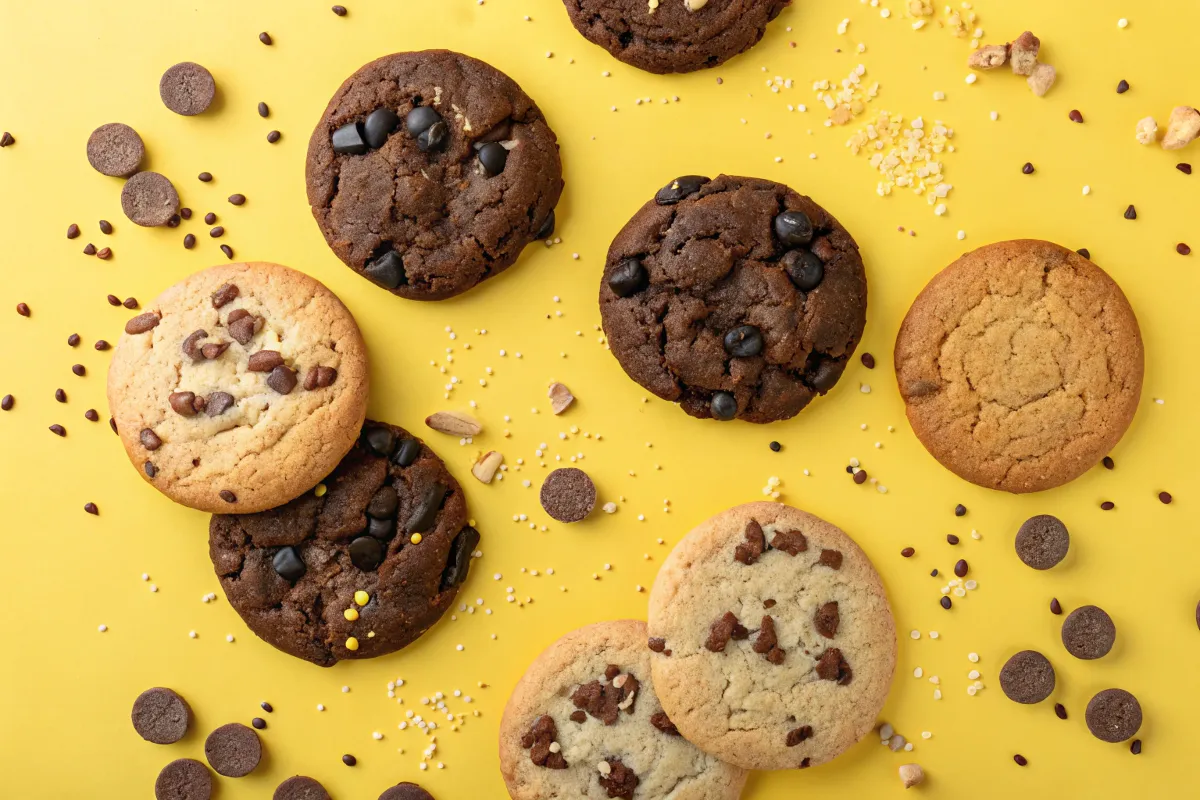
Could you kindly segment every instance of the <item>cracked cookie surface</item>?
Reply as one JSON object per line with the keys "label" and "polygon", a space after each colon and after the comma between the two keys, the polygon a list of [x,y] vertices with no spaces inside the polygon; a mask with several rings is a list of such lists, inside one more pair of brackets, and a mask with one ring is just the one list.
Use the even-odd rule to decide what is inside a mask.
{"label": "cracked cookie surface", "polygon": [[216,266],[197,273],[165,291],[127,324],[108,371],[108,400],[118,432],[128,454],[143,479],[177,502],[206,512],[254,512],[277,506],[301,494],[330,472],[355,441],[365,415],[368,389],[367,351],[354,318],[339,299],[321,283],[295,270],[265,261]]}
{"label": "cracked cookie surface", "polygon": [[681,540],[664,562],[651,592],[649,615],[652,673],[665,711],[681,733],[704,751],[747,770],[814,767],[835,757],[871,731],[887,696],[896,661],[895,626],[882,582],[864,552],[842,530],[808,513],[777,503],[757,502],[731,508],[702,523]]}
{"label": "cracked cookie surface", "polygon": [[792,0],[564,0],[570,19],[577,30],[587,39],[603,48],[619,60],[652,73],[688,72],[718,65],[750,48],[762,38],[768,25]]}
{"label": "cracked cookie surface", "polygon": [[628,798],[632,800],[733,800],[739,796],[747,776],[744,771],[705,754],[680,737],[659,704],[651,676],[646,624],[640,621],[622,620],[587,625],[563,636],[535,659],[510,696],[500,727],[500,767],[513,800]]}
{"label": "cracked cookie surface", "polygon": [[210,523],[209,549],[214,568],[230,604],[256,635],[284,652],[324,667],[340,660],[370,658],[398,650],[416,639],[435,623],[450,606],[467,575],[480,535],[467,524],[466,499],[442,461],[422,441],[398,427],[368,420],[359,439],[334,471],[315,489],[281,507],[251,515],[214,515]]}
{"label": "cracked cookie surface", "polygon": [[713,180],[696,176],[678,177],[635,213],[610,246],[600,290],[601,316],[609,347],[629,376],[659,397],[676,402],[691,416],[763,423],[790,418],[835,385],[860,340],[866,320],[867,284],[857,244],[837,220],[809,199],[783,185],[765,180],[721,175]]}
{"label": "cracked cookie surface", "polygon": [[310,139],[306,167],[307,200],[329,246],[351,269],[403,298],[426,300],[443,299],[465,291],[512,265],[526,245],[553,232],[553,212],[563,186],[557,140],[537,106],[511,79],[486,63],[451,51],[430,51],[391,54],[365,65],[343,83],[330,102]]}
{"label": "cracked cookie surface", "polygon": [[1095,465],[1115,446],[1132,420],[1140,398],[1144,366],[1143,347],[1136,318],[1121,289],[1105,272],[1077,253],[1055,244],[1035,239],[994,243],[964,255],[932,279],[915,300],[900,329],[895,348],[896,374],[910,423],[925,448],[946,468],[977,485],[1019,493],[1045,490],[1066,483]]}

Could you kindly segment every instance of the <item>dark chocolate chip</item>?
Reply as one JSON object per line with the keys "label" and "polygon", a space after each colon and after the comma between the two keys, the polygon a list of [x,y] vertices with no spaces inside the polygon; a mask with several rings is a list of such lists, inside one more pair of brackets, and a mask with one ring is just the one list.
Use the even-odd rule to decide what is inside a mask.
{"label": "dark chocolate chip", "polygon": [[702,186],[711,180],[707,177],[692,175],[678,177],[669,184],[658,191],[655,196],[655,202],[659,205],[671,205],[677,203],[692,194],[700,190]]}
{"label": "dark chocolate chip", "polygon": [[352,541],[348,549],[352,563],[357,569],[367,572],[376,570],[383,560],[386,552],[383,543],[377,538],[370,536],[362,536]]}
{"label": "dark chocolate chip", "polygon": [[385,458],[390,458],[395,450],[396,442],[396,436],[390,427],[377,426],[368,428],[364,433],[363,440],[373,453]]}
{"label": "dark chocolate chip", "polygon": [[270,703],[266,701],[260,702],[260,706],[265,712],[269,713],[273,713],[273,707]]}
{"label": "dark chocolate chip", "polygon": [[831,390],[836,384],[845,368],[845,361],[830,359],[821,359],[813,370],[809,371],[809,381],[814,389],[823,395]]}
{"label": "dark chocolate chip", "polygon": [[771,441],[769,444],[769,449],[773,452],[777,453],[781,451],[782,445],[777,441]]}
{"label": "dark chocolate chip", "polygon": [[1064,705],[1060,703],[1054,703],[1054,711],[1056,715],[1060,720],[1064,720],[1068,719],[1068,714],[1066,709]]}
{"label": "dark chocolate chip", "polygon": [[945,537],[949,545],[958,545],[960,541],[959,537],[954,534],[949,534]]}
{"label": "dark chocolate chip", "polygon": [[157,470],[155,466],[151,461],[148,460],[143,463],[143,469],[145,473],[149,478],[153,479],[157,475]]}
{"label": "dark chocolate chip", "polygon": [[1062,625],[1061,636],[1064,647],[1077,658],[1088,660],[1100,658],[1110,652],[1115,641],[1116,633],[1115,625],[1109,615],[1099,607],[1087,604],[1076,609],[1067,616]]}
{"label": "dark chocolate chip", "polygon": [[628,297],[647,288],[649,284],[649,275],[639,259],[629,258],[618,263],[610,272],[608,278],[608,284],[613,293],[622,298]]}
{"label": "dark chocolate chip", "polygon": [[821,284],[824,277],[824,266],[819,257],[809,250],[791,250],[785,253],[781,261],[786,273],[791,281],[799,290],[807,292],[811,291]]}
{"label": "dark chocolate chip", "polygon": [[480,535],[472,526],[466,526],[460,531],[451,544],[450,551],[440,584],[442,591],[462,584],[467,577],[472,557],[480,541]]}
{"label": "dark chocolate chip", "polygon": [[1142,751],[1142,741],[1139,739],[1135,739],[1130,746],[1130,750],[1131,754],[1136,755],[1140,755]]}
{"label": "dark chocolate chip", "polygon": [[398,129],[401,123],[400,117],[390,108],[379,108],[368,115],[363,126],[363,138],[369,148],[376,149],[382,147],[387,141],[388,137]]}
{"label": "dark chocolate chip", "polygon": [[235,493],[227,489],[223,489],[218,494],[223,501],[230,504],[234,504],[238,501]]}
{"label": "dark chocolate chip", "polygon": [[951,609],[953,604],[951,598],[948,596],[942,596],[939,602],[942,608],[947,610]]}
{"label": "dark chocolate chip", "polygon": [[371,536],[384,541],[390,540],[396,534],[396,525],[394,519],[380,519],[368,518],[367,533]]}
{"label": "dark chocolate chip", "polygon": [[231,337],[240,344],[245,345],[251,341],[259,326],[260,318],[254,316],[242,309],[237,309],[230,313],[227,322],[227,329]]}
{"label": "dark chocolate chip", "polygon": [[86,420],[93,422],[99,421],[99,415],[97,411],[93,409],[86,410],[84,415]]}
{"label": "dark chocolate chip", "polygon": [[812,222],[804,212],[797,210],[786,210],[774,218],[773,227],[776,237],[785,245],[791,247],[806,245],[812,241],[814,230]]}
{"label": "dark chocolate chip", "polygon": [[268,104],[264,102],[259,102],[257,106],[257,110],[260,117],[264,118],[268,117],[270,112]]}
{"label": "dark chocolate chip", "polygon": [[421,449],[420,443],[414,439],[404,439],[400,441],[393,460],[399,467],[408,467],[412,465],[420,455]]}
{"label": "dark chocolate chip", "polygon": [[107,220],[101,219],[98,224],[100,229],[102,233],[107,235],[113,233],[113,227],[111,223]]}
{"label": "dark chocolate chip", "polygon": [[258,717],[254,717],[251,722],[252,726],[257,730],[262,730],[266,728],[267,724],[264,719]]}
{"label": "dark chocolate chip", "polygon": [[86,368],[81,364],[76,364],[72,366],[72,372],[77,376],[84,376],[86,373]]}
{"label": "dark chocolate chip", "polygon": [[503,172],[508,155],[508,150],[501,144],[497,142],[489,142],[481,146],[478,151],[478,159],[488,177],[493,177]]}
{"label": "dark chocolate chip", "polygon": [[92,515],[98,515],[99,513],[98,508],[96,504],[92,502],[87,502],[89,503],[85,503],[84,508],[85,512]]}
{"label": "dark chocolate chip", "polygon": [[1023,755],[1019,754],[1015,754],[1013,757],[1014,762],[1019,766],[1023,767],[1028,765],[1028,760]]}
{"label": "dark chocolate chip", "polygon": [[1126,80],[1122,79],[1118,82],[1116,90],[1118,94],[1122,94],[1128,91],[1130,87],[1129,83]]}
{"label": "dark chocolate chip", "polygon": [[534,237],[539,240],[543,240],[548,238],[554,233],[556,222],[554,209],[551,212],[539,227]]}
{"label": "dark chocolate chip", "polygon": [[110,344],[105,340],[101,339],[94,342],[94,349],[98,351],[106,351],[110,348]]}
{"label": "dark chocolate chip", "polygon": [[189,233],[184,236],[183,243],[185,249],[191,249],[194,247],[196,240],[194,234]]}
{"label": "dark chocolate chip", "polygon": [[1157,496],[1160,502],[1164,504],[1170,504],[1173,500],[1172,496],[1169,492],[1163,491],[1159,492]]}
{"label": "dark chocolate chip", "polygon": [[961,559],[956,562],[954,568],[954,572],[956,576],[961,578],[966,576],[968,572],[968,564],[965,560]]}
{"label": "dark chocolate chip", "polygon": [[60,388],[55,390],[54,396],[57,402],[62,403],[67,402],[67,396],[64,390]]}
{"label": "dark chocolate chip", "polygon": [[330,8],[334,14],[340,17],[346,16],[348,12],[345,6],[339,5],[335,5]]}
{"label": "dark chocolate chip", "polygon": [[433,108],[429,106],[417,106],[406,115],[405,126],[409,134],[416,137],[423,133],[436,123],[442,121],[440,114]]}
{"label": "dark chocolate chip", "polygon": [[419,149],[425,152],[438,151],[444,148],[448,143],[450,136],[449,128],[443,120],[435,122],[417,136],[417,142]]}
{"label": "dark chocolate chip", "polygon": [[284,363],[284,359],[279,352],[271,350],[260,350],[249,356],[247,363],[247,370],[254,372],[269,372],[278,366]]}
{"label": "dark chocolate chip", "polygon": [[345,155],[361,155],[368,151],[363,124],[358,122],[353,122],[342,126],[334,131],[331,138],[332,148],[336,154]]}
{"label": "dark chocolate chip", "polygon": [[351,754],[345,754],[342,756],[342,760],[345,765],[352,767],[356,765],[357,761],[356,757]]}
{"label": "dark chocolate chip", "polygon": [[268,133],[266,138],[268,142],[272,144],[276,143],[280,140],[281,136],[281,132],[277,130],[273,130]]}
{"label": "dark chocolate chip", "polygon": [[139,439],[143,447],[149,451],[154,451],[160,448],[162,444],[161,438],[150,428],[146,428],[141,430],[139,435]]}
{"label": "dark chocolate chip", "polygon": [[205,411],[208,417],[213,417],[218,416],[222,414],[235,404],[235,399],[229,393],[218,391],[208,395],[206,402]]}
{"label": "dark chocolate chip", "polygon": [[219,238],[223,235],[225,231],[222,226],[215,226],[210,231],[210,238]]}
{"label": "dark chocolate chip", "polygon": [[1049,607],[1052,614],[1056,615],[1060,615],[1064,612],[1060,601],[1056,598],[1052,598]]}
{"label": "dark chocolate chip", "polygon": [[416,533],[424,533],[433,527],[448,489],[444,484],[434,483],[427,488],[409,518],[405,524],[405,532],[409,534]]}
{"label": "dark chocolate chip", "polygon": [[306,574],[307,569],[298,549],[294,547],[284,547],[275,554],[272,561],[272,565],[276,573],[282,578],[291,582],[297,581]]}
{"label": "dark chocolate chip", "polygon": [[389,290],[393,290],[407,283],[407,277],[403,265],[402,257],[393,250],[389,250],[381,256],[365,265],[363,271],[364,276],[378,285]]}
{"label": "dark chocolate chip", "polygon": [[876,365],[875,357],[870,352],[865,352],[860,356],[860,360],[864,367],[868,369],[874,369]]}
{"label": "dark chocolate chip", "polygon": [[1039,652],[1031,650],[1025,650],[1017,653],[1008,659],[1000,671],[999,678],[1002,690],[1009,699],[1021,704],[1034,704],[1046,699],[1054,690],[1056,679],[1055,672],[1049,660]]}
{"label": "dark chocolate chip", "polygon": [[1125,211],[1123,215],[1125,219],[1130,220],[1137,220],[1137,213],[1134,205],[1130,204]]}
{"label": "dark chocolate chip", "polygon": [[1181,172],[1186,175],[1192,175],[1192,167],[1190,163],[1181,162],[1176,165],[1177,170]]}
{"label": "dark chocolate chip", "polygon": [[811,726],[806,725],[789,731],[786,735],[785,744],[789,747],[793,747],[812,737],[813,731]]}
{"label": "dark chocolate chip", "polygon": [[240,291],[236,284],[230,283],[225,283],[212,293],[211,297],[211,301],[214,308],[218,309],[231,302],[239,296]]}
{"label": "dark chocolate chip", "polygon": [[393,486],[385,484],[378,489],[367,505],[365,512],[368,516],[377,519],[391,519],[395,517],[399,504],[399,495]]}
{"label": "dark chocolate chip", "polygon": [[1090,251],[1086,248],[1080,248],[1075,252],[1085,258],[1090,259]]}
{"label": "dark chocolate chip", "polygon": [[67,429],[62,426],[62,425],[55,424],[50,426],[50,432],[57,436],[67,436]]}
{"label": "dark chocolate chip", "polygon": [[743,325],[727,331],[723,339],[724,348],[728,354],[734,357],[753,357],[762,353],[764,346],[764,341],[761,331],[754,325]]}
{"label": "dark chocolate chip", "polygon": [[14,399],[12,394],[6,394],[0,400],[0,410],[7,411],[11,410],[14,405]]}
{"label": "dark chocolate chip", "polygon": [[650,637],[648,640],[648,647],[652,652],[661,653],[665,650],[665,639],[657,637]]}
{"label": "dark chocolate chip", "polygon": [[1079,110],[1073,109],[1069,113],[1069,118],[1072,122],[1081,123],[1085,122],[1083,116]]}
{"label": "dark chocolate chip", "polygon": [[728,421],[734,419],[738,412],[738,406],[735,396],[731,393],[723,391],[716,391],[713,395],[710,405],[710,411],[713,418],[719,421]]}
{"label": "dark chocolate chip", "polygon": [[1034,165],[1030,162],[1026,162],[1022,168],[1022,174],[1029,175],[1034,173],[1035,169]]}
{"label": "dark chocolate chip", "polygon": [[273,44],[273,40],[271,36],[266,32],[261,32],[258,37],[260,41],[265,45],[269,46]]}
{"label": "dark chocolate chip", "polygon": [[297,384],[297,375],[296,371],[284,365],[274,367],[271,371],[266,380],[267,385],[276,392],[282,395],[287,395],[294,389]]}

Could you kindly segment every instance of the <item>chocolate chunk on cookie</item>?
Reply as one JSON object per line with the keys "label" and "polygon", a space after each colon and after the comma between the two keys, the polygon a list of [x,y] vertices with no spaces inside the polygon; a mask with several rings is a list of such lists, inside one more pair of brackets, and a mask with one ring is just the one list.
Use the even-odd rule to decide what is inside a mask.
{"label": "chocolate chunk on cookie", "polygon": [[231,723],[222,726],[210,733],[205,742],[205,756],[212,768],[220,775],[236,778],[246,776],[257,767],[261,759],[262,753],[261,743],[257,733],[253,729],[238,723]]}
{"label": "chocolate chunk on cookie", "polygon": [[537,106],[509,77],[481,61],[451,51],[434,50],[387,55],[360,68],[334,95],[310,139],[306,168],[307,197],[319,227],[335,254],[354,271],[392,293],[409,299],[434,300],[458,295],[515,263],[521,251],[549,226],[563,186],[557,140]]}
{"label": "chocolate chunk on cookie", "polygon": [[1034,569],[1043,570],[1053,568],[1066,557],[1069,549],[1069,535],[1068,530],[1062,521],[1050,515],[1036,515],[1021,525],[1015,540],[1015,549],[1022,562]]}
{"label": "chocolate chunk on cookie", "polygon": [[1010,657],[1000,671],[999,678],[1002,690],[1009,699],[1021,704],[1034,704],[1046,699],[1053,692],[1056,682],[1054,669],[1048,659],[1038,651],[1026,650],[1017,653]]}
{"label": "chocolate chunk on cookie", "polygon": [[144,740],[158,744],[172,744],[179,741],[184,737],[192,719],[192,712],[186,701],[173,690],[161,687],[149,689],[140,694],[134,703],[131,715],[134,728]]}
{"label": "chocolate chunk on cookie", "polygon": [[211,800],[213,783],[210,771],[203,763],[193,759],[184,758],[173,761],[164,766],[155,780],[155,800]]}
{"label": "chocolate chunk on cookie", "polygon": [[[351,449],[320,485],[285,505],[255,514],[217,514],[210,522],[209,553],[229,602],[255,634],[284,652],[325,667],[340,660],[370,658],[404,648],[431,627],[451,605],[466,576],[481,537],[467,522],[466,500],[461,488],[432,450],[402,428],[368,420]],[[414,456],[403,442],[415,442],[419,452]],[[411,530],[417,517],[419,531]]]}
{"label": "chocolate chunk on cookie", "polygon": [[153,227],[165,225],[179,212],[180,200],[172,183],[164,176],[155,172],[143,171],[135,174],[126,181],[121,191],[121,203],[123,212],[133,222],[144,227]]}
{"label": "chocolate chunk on cookie", "polygon": [[313,778],[296,775],[282,782],[275,790],[272,796],[272,800],[331,800],[330,796],[323,786]]}
{"label": "chocolate chunk on cookie", "polygon": [[762,38],[768,23],[774,19],[790,4],[791,0],[645,0],[564,0],[571,22],[583,36],[621,61],[651,73],[689,72],[718,65],[750,48]]}
{"label": "chocolate chunk on cookie", "polygon": [[543,482],[540,492],[540,501],[543,508],[552,518],[565,523],[577,522],[587,517],[594,508],[596,499],[596,488],[590,477],[582,470],[575,468],[560,468],[551,472]]}
{"label": "chocolate chunk on cookie", "polygon": [[636,213],[611,244],[600,289],[601,318],[610,348],[630,378],[663,399],[677,402],[690,416],[761,423],[790,418],[835,385],[861,338],[866,317],[867,284],[857,245],[837,220],[808,198],[772,181],[721,175],[714,180],[689,176],[674,180]]}
{"label": "chocolate chunk on cookie", "polygon": [[1092,605],[1078,607],[1065,618],[1061,630],[1061,636],[1064,647],[1074,656],[1081,659],[1090,660],[1103,657],[1112,649],[1116,635],[1115,625],[1109,615],[1099,607]]}
{"label": "chocolate chunk on cookie", "polygon": [[127,177],[134,174],[145,155],[144,144],[139,134],[130,126],[120,123],[108,123],[97,128],[89,137],[86,148],[88,161],[95,170],[107,176],[116,177]]}
{"label": "chocolate chunk on cookie", "polygon": [[210,72],[201,65],[190,62],[182,62],[171,67],[161,76],[159,90],[161,101],[172,111],[183,116],[192,116],[200,114],[207,110],[215,97],[216,88],[214,79]]}
{"label": "chocolate chunk on cookie", "polygon": [[1142,719],[1142,711],[1139,703],[1134,695],[1122,689],[1110,688],[1097,693],[1088,703],[1085,714],[1087,726],[1095,737],[1105,742],[1116,743],[1122,742],[1134,736],[1141,727]]}
{"label": "chocolate chunk on cookie", "polygon": [[416,784],[407,782],[403,782],[387,789],[379,796],[378,800],[434,800],[433,796]]}

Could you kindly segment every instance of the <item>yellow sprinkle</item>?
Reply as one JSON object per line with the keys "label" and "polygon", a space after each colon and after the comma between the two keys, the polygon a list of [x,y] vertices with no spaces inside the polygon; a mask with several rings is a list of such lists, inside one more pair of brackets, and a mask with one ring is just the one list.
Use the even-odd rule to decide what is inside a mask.
{"label": "yellow sprinkle", "polygon": [[359,607],[364,606],[369,602],[370,598],[369,594],[365,591],[359,590],[354,593],[354,601]]}
{"label": "yellow sprinkle", "polygon": [[410,540],[412,544],[419,544],[422,540],[423,536],[419,533],[415,533],[411,536]]}
{"label": "yellow sprinkle", "polygon": [[344,611],[344,615],[345,619],[352,622],[358,620],[359,614],[357,610],[353,608],[349,608]]}
{"label": "yellow sprinkle", "polygon": [[345,646],[348,650],[353,651],[357,651],[359,647],[359,644],[357,639],[353,637],[349,637],[345,642]]}
{"label": "yellow sprinkle", "polygon": [[325,484],[321,483],[315,487],[314,493],[316,497],[322,497],[327,493],[327,488]]}

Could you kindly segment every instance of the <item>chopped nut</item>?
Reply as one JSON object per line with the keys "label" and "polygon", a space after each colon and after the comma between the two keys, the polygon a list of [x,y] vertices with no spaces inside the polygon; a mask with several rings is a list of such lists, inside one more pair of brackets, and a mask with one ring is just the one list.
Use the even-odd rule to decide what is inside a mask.
{"label": "chopped nut", "polygon": [[1056,78],[1056,71],[1053,66],[1046,64],[1038,63],[1033,69],[1026,81],[1035,95],[1042,97],[1048,92],[1055,82]]}
{"label": "chopped nut", "polygon": [[425,422],[427,426],[439,432],[457,436],[473,436],[479,434],[482,430],[481,424],[471,416],[462,412],[454,411],[436,412],[436,413],[426,418]]}
{"label": "chopped nut", "polygon": [[1153,144],[1157,138],[1158,127],[1156,122],[1153,117],[1148,116],[1138,121],[1136,127],[1136,139],[1140,144],[1147,145]]}
{"label": "chopped nut", "polygon": [[899,776],[905,788],[907,789],[920,784],[924,781],[924,774],[922,768],[917,764],[913,763],[903,765],[899,767]]}
{"label": "chopped nut", "polygon": [[1200,135],[1200,112],[1194,108],[1185,106],[1179,106],[1172,111],[1162,143],[1163,149],[1172,150],[1181,149],[1194,140]]}
{"label": "chopped nut", "polygon": [[559,382],[554,382],[549,386],[548,396],[551,402],[552,412],[556,415],[563,413],[573,402],[575,398],[566,386]]}
{"label": "chopped nut", "polygon": [[503,461],[503,455],[496,451],[488,451],[480,456],[472,467],[471,471],[474,477],[485,484],[490,484]]}
{"label": "chopped nut", "polygon": [[1012,70],[1014,74],[1026,76],[1032,75],[1037,65],[1037,59],[1040,48],[1040,40],[1029,31],[1025,31],[1014,41],[1009,45]]}
{"label": "chopped nut", "polygon": [[1008,60],[1009,54],[1008,45],[987,45],[971,53],[968,59],[968,65],[971,69],[982,70],[994,69],[1004,65]]}

